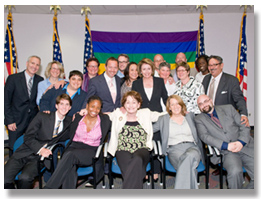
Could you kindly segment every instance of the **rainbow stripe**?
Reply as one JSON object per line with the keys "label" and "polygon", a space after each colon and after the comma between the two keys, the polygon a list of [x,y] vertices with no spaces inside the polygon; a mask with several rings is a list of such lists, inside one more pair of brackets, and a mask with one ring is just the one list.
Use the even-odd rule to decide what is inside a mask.
{"label": "rainbow stripe", "polygon": [[185,53],[189,64],[191,68],[194,67],[194,63],[196,55],[197,35],[198,31],[183,32],[163,33],[155,32],[157,33],[139,32],[111,32],[91,31],[93,44],[94,56],[100,61],[101,65],[99,71],[99,75],[105,70],[104,65],[105,61],[110,57],[114,57],[117,58],[119,54],[124,53],[130,57],[130,61],[133,61],[137,63],[144,57],[149,58],[153,61],[153,57],[157,54],[161,54],[167,62],[171,64],[172,69],[176,67],[174,63],[177,53],[181,52]]}

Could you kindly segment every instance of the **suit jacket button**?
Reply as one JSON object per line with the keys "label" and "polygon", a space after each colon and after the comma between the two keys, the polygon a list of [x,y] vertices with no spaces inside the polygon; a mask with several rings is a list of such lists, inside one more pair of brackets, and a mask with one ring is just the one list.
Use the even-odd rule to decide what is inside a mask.
{"label": "suit jacket button", "polygon": [[28,109],[28,113],[32,112],[30,111],[32,110]]}

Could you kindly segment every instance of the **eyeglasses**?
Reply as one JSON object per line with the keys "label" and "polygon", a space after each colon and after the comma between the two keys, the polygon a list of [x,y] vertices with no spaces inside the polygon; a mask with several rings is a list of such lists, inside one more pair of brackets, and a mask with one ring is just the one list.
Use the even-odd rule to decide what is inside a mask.
{"label": "eyeglasses", "polygon": [[129,62],[125,61],[119,61],[119,64],[124,63],[125,64]]}
{"label": "eyeglasses", "polygon": [[177,70],[177,72],[185,72],[187,70],[183,69],[179,69],[181,70]]}
{"label": "eyeglasses", "polygon": [[203,102],[198,103],[198,106],[201,107],[206,103],[210,101],[210,99],[207,99]]}
{"label": "eyeglasses", "polygon": [[215,67],[221,64],[222,63],[218,63],[216,64],[208,65],[209,67],[213,67],[214,66]]}

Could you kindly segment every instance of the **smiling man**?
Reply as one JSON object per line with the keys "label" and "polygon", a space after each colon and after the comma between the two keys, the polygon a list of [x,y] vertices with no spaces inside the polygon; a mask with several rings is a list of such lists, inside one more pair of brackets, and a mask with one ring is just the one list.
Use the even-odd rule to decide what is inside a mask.
{"label": "smiling man", "polygon": [[88,100],[91,96],[95,95],[100,97],[103,103],[102,112],[111,112],[117,108],[121,106],[120,100],[121,98],[121,91],[120,93],[121,85],[121,79],[116,75],[118,71],[118,61],[115,57],[111,57],[106,60],[105,67],[106,71],[102,74],[91,79],[89,83],[89,86],[87,96],[85,102],[82,107],[82,109],[85,109]]}
{"label": "smiling man", "polygon": [[212,55],[211,55],[208,60],[208,68],[210,72],[210,74],[206,75],[203,80],[202,84],[203,84],[205,90],[205,94],[206,94],[212,99],[214,104],[216,105],[220,105],[229,104],[233,105],[235,109],[237,109],[241,115],[241,120],[244,125],[249,126],[249,122],[247,117],[248,113],[245,100],[242,92],[240,88],[239,82],[237,78],[229,74],[223,72],[223,69],[224,65],[223,60],[220,56]]}
{"label": "smiling man", "polygon": [[4,188],[7,189],[15,188],[14,183],[13,183],[17,174],[22,170],[22,173],[18,177],[17,188],[22,189],[28,189],[33,187],[33,183],[35,178],[38,174],[37,163],[40,156],[47,158],[53,153],[48,147],[60,141],[64,141],[70,138],[69,130],[69,126],[72,120],[70,116],[66,116],[68,112],[71,108],[72,102],[71,98],[66,94],[62,94],[56,98],[56,102],[55,106],[57,110],[49,114],[43,113],[38,113],[29,125],[25,133],[24,138],[24,142],[15,152],[5,165],[4,170]]}
{"label": "smiling man", "polygon": [[[201,140],[206,144],[216,147],[223,155],[223,166],[226,170],[228,175],[227,174],[228,187],[231,189],[241,189],[243,186],[244,177],[243,179],[243,171],[242,166],[245,168],[250,178],[250,182],[246,188],[253,189],[254,187],[254,139],[250,135],[250,128],[241,123],[240,115],[231,104],[215,106],[213,104],[213,100],[206,95],[202,95],[198,97],[197,103],[199,108],[202,113],[195,117],[195,121],[198,133]],[[214,155],[211,159],[212,164],[216,164],[220,162],[220,158]]]}
{"label": "smiling man", "polygon": [[61,87],[58,89],[53,88],[49,90],[43,95],[41,100],[40,101],[40,111],[48,113],[52,112],[56,110],[55,104],[56,100],[56,97],[64,93],[68,94],[72,100],[72,107],[70,111],[68,113],[69,116],[73,116],[76,112],[80,111],[83,104],[87,96],[87,93],[81,89],[81,87],[83,79],[83,75],[80,71],[74,70],[70,72],[69,77],[69,83],[64,86],[63,88]]}
{"label": "smiling man", "polygon": [[24,132],[29,124],[38,112],[38,108],[36,103],[37,91],[38,83],[44,79],[36,74],[40,68],[41,62],[40,57],[34,55],[29,57],[26,63],[26,69],[22,72],[15,74],[11,75],[7,78],[6,83],[4,89],[4,118],[5,116],[4,122],[7,127],[9,135],[9,147],[12,149],[15,142],[17,138],[21,136]]}

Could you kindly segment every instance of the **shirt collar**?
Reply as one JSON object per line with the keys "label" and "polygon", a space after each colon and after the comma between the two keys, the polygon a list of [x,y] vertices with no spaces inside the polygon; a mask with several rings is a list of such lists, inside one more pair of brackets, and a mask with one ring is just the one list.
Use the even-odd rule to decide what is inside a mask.
{"label": "shirt collar", "polygon": [[55,126],[57,123],[59,119],[62,123],[65,117],[61,120],[58,116],[58,114],[56,110],[55,113]]}
{"label": "shirt collar", "polygon": [[[75,94],[70,98],[72,99],[76,94],[80,95],[81,88],[78,88],[78,89]],[[67,88],[69,84],[68,82],[63,88],[62,90],[66,90],[67,95],[68,93],[67,92]]]}

